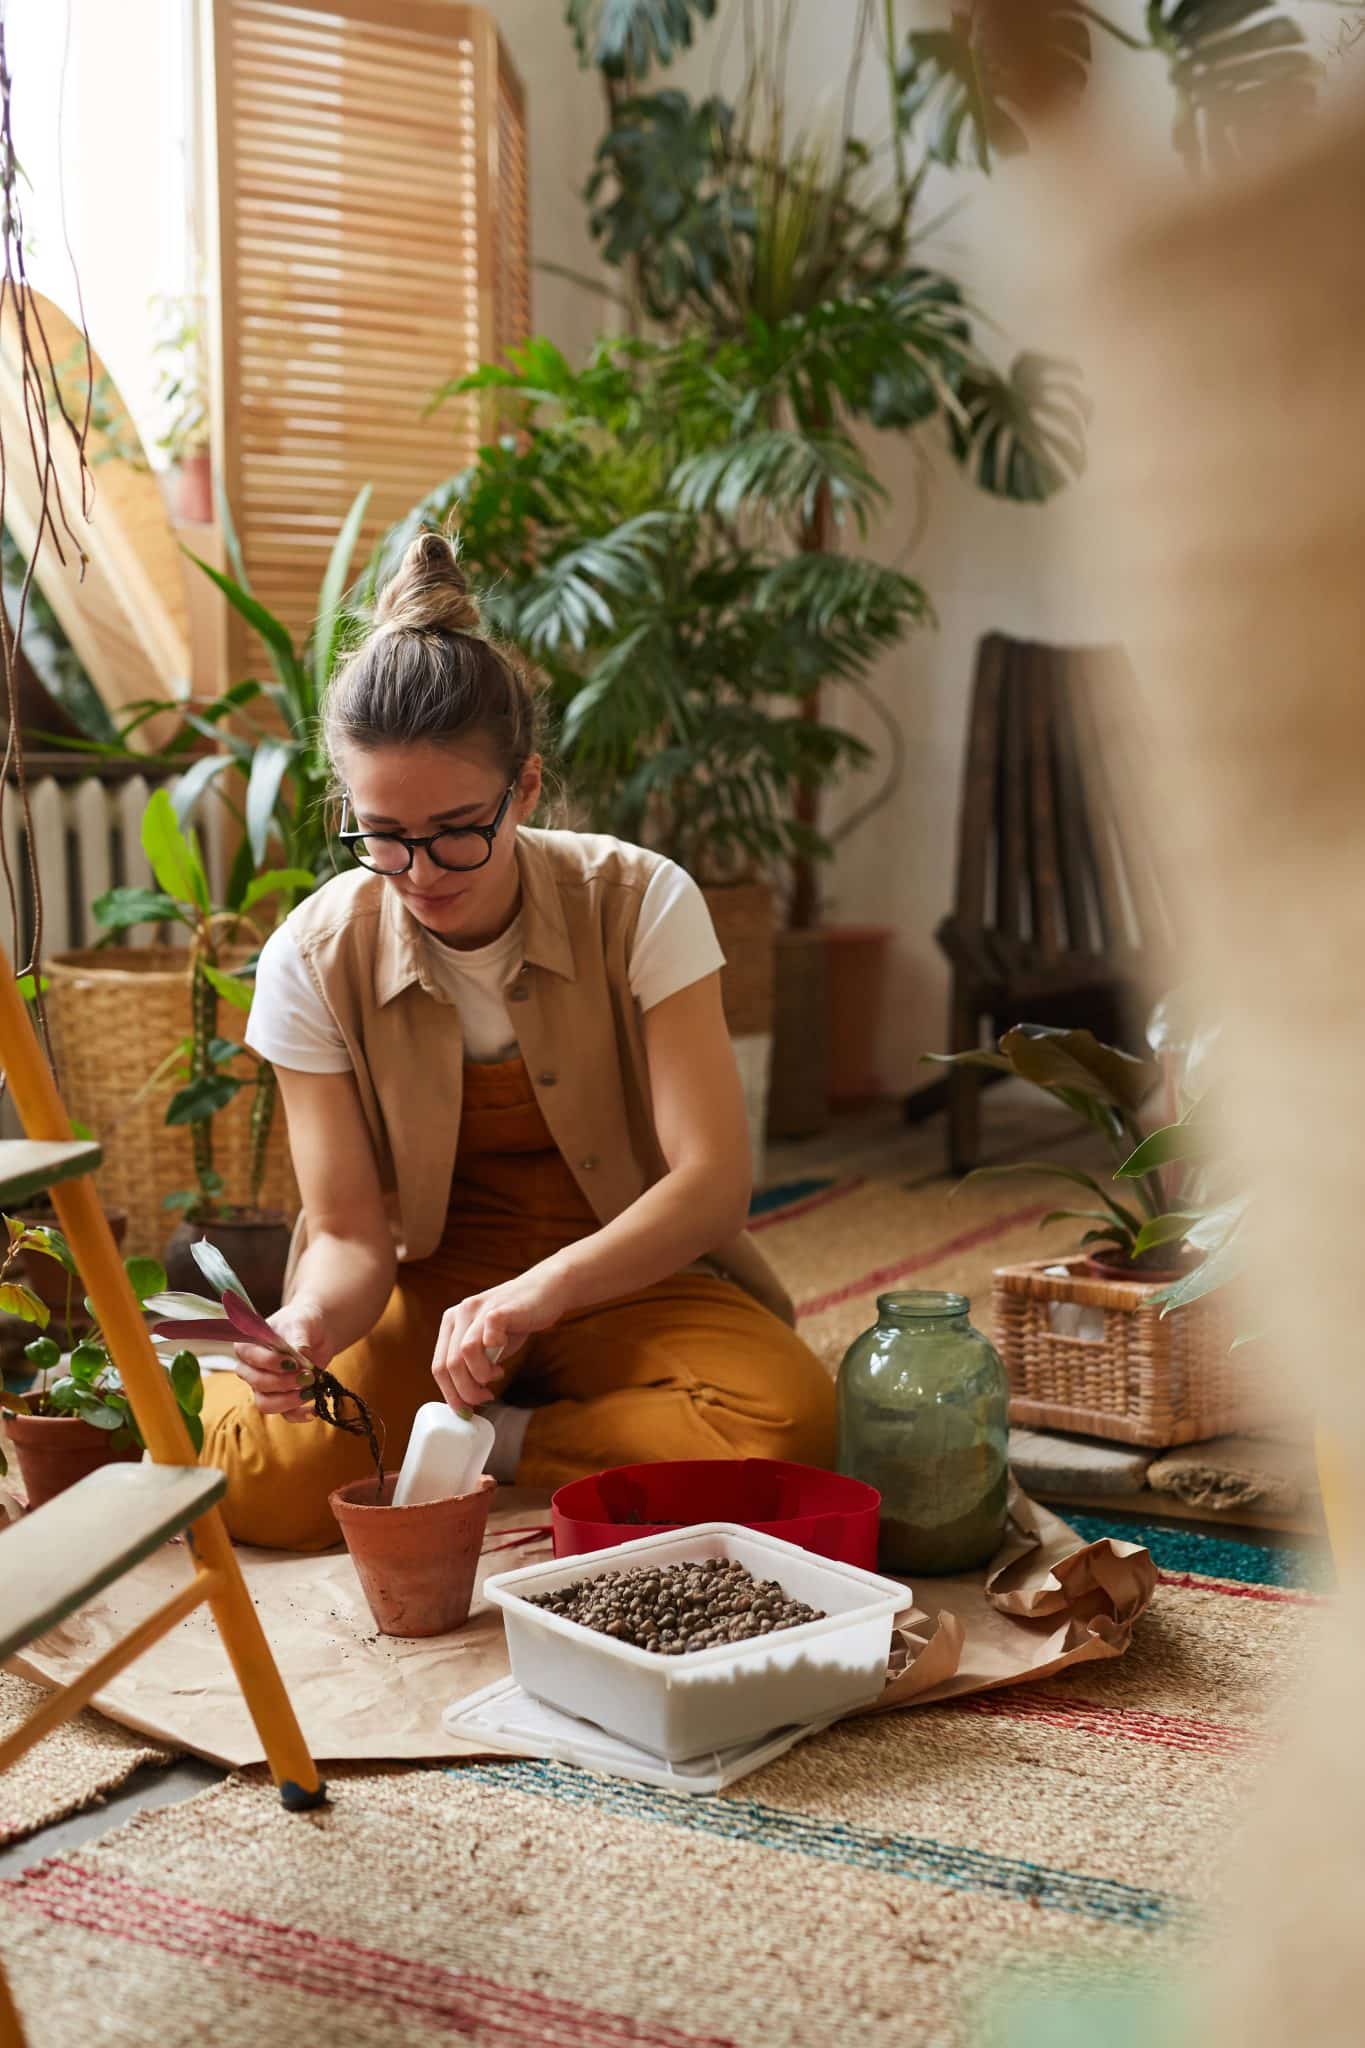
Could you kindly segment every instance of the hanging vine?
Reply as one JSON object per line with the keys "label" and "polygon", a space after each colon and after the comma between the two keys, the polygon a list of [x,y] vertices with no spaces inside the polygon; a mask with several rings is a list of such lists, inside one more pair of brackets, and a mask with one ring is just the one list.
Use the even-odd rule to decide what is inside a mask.
{"label": "hanging vine", "polygon": [[[68,435],[75,451],[83,520],[89,520],[94,504],[94,482],[86,453],[93,385],[93,361],[78,278],[76,282],[78,321],[85,358],[84,405],[79,426],[68,409],[35,293],[29,282],[20,186],[26,179],[13,145],[11,78],[3,12],[0,7],[0,340],[19,388],[28,453],[38,490],[34,535],[12,622],[0,602],[0,662],[3,666],[7,729],[0,783],[0,862],[9,907],[12,955],[22,980],[27,976],[44,1041],[51,1056],[38,969],[43,947],[43,894],[33,855],[33,832],[19,702],[19,650],[36,565],[45,544],[64,568],[73,557],[83,578],[87,559],[69,515],[54,455],[59,436]],[[4,831],[5,807],[12,787],[18,796],[25,834],[25,876],[15,876]],[[0,415],[0,528],[5,525],[12,458]],[[58,107],[58,157],[61,161],[61,120],[68,49],[64,47]],[[30,910],[31,944],[23,946],[21,904],[25,886]],[[75,275],[62,202],[62,237]]]}

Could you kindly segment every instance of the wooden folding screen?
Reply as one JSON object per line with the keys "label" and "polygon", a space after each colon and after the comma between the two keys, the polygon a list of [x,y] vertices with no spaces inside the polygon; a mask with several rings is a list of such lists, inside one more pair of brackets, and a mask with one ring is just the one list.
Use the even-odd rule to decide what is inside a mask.
{"label": "wooden folding screen", "polygon": [[[257,596],[299,635],[310,625],[329,548],[358,489],[374,485],[361,549],[476,450],[485,413],[472,397],[422,417],[435,389],[526,336],[529,324],[527,158],[523,92],[487,12],[449,0],[208,0],[214,138],[205,155],[215,187],[219,318],[214,455],[241,538],[245,567]],[[245,631],[234,619],[225,655],[235,674],[244,673]]]}

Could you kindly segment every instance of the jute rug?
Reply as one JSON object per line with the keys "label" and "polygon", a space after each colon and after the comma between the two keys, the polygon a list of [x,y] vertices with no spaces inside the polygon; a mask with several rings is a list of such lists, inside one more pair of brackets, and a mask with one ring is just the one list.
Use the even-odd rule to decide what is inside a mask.
{"label": "jute rug", "polygon": [[833,1371],[851,1340],[874,1321],[877,1294],[900,1288],[950,1289],[968,1295],[977,1325],[989,1334],[991,1274],[998,1265],[1066,1253],[1072,1242],[1063,1226],[1040,1231],[1041,1220],[1062,1202],[1056,1181],[1024,1174],[973,1184],[954,1196],[949,1182],[937,1179],[916,1185],[856,1176],[798,1182],[771,1189],[759,1198],[750,1228],[794,1299],[800,1333]]}
{"label": "jute rug", "polygon": [[1217,1913],[1218,1871],[1275,1738],[1271,1721],[1323,1613],[1311,1562],[1292,1552],[1081,1517],[1084,1535],[1132,1534],[1151,1548],[1164,1583],[1126,1658],[1039,1686],[837,1727],[716,1799],[691,1799],[532,1761],[339,1775],[326,1813],[291,1819],[266,1785],[238,1778],[188,1804],[148,1814],[76,1855],[51,1859],[0,1890],[0,1946],[20,2005],[41,2048],[86,2048],[86,2043],[293,2048],[427,2048],[453,2040],[506,2048],[636,2043],[652,2048],[832,2048],[898,2041],[966,2048],[978,1998],[1015,1964],[1084,1978],[1112,1963],[1157,1976]]}
{"label": "jute rug", "polygon": [[[38,1744],[10,1770],[0,1774],[0,1847],[24,1839],[38,1830],[102,1800],[145,1764],[169,1764],[175,1752],[88,1710]],[[44,1699],[44,1689],[18,1676],[0,1672],[0,1734],[9,1735]]]}

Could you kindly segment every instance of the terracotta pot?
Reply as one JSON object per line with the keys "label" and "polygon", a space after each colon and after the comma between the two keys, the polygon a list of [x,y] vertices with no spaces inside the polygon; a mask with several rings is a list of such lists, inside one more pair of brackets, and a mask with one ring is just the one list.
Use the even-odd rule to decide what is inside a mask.
{"label": "terracotta pot", "polygon": [[204,451],[184,457],[175,467],[173,474],[173,493],[174,515],[181,523],[210,524],[214,518],[211,455]]}
{"label": "terracotta pot", "polygon": [[111,1445],[110,1435],[75,1417],[6,1414],[6,1433],[17,1458],[29,1508],[37,1508],[94,1471],[111,1462],[140,1462],[142,1451],[136,1444],[116,1451]]}
{"label": "terracotta pot", "polygon": [[379,1631],[398,1637],[430,1637],[458,1630],[468,1617],[495,1481],[485,1473],[476,1492],[446,1500],[399,1508],[389,1505],[398,1474],[386,1475],[382,1499],[377,1499],[377,1481],[371,1477],[334,1490],[329,1499]]}
{"label": "terracotta pot", "polygon": [[1167,1285],[1185,1277],[1199,1261],[1197,1256],[1190,1256],[1174,1265],[1149,1264],[1150,1253],[1135,1261],[1120,1253],[1111,1257],[1101,1253],[1085,1256],[1084,1265],[1092,1276],[1105,1280],[1121,1280],[1153,1285]]}
{"label": "terracotta pot", "polygon": [[890,928],[870,926],[829,926],[821,929],[827,950],[829,1018],[829,1097],[833,1106],[852,1107],[879,1099],[884,1091],[876,1069],[877,1040],[881,1021],[888,950],[894,934]]}
{"label": "terracotta pot", "polygon": [[264,1316],[272,1315],[281,1305],[292,1229],[280,1212],[265,1212],[231,1220],[184,1221],[175,1229],[162,1254],[170,1288],[177,1291],[205,1292],[207,1283],[192,1255],[191,1245],[204,1237],[221,1252],[245,1287],[254,1306]]}
{"label": "terracotta pot", "polygon": [[[68,1282],[71,1288],[71,1321],[69,1326],[73,1331],[89,1328],[90,1320],[83,1308],[84,1285],[80,1280],[73,1281],[58,1262],[35,1252],[20,1253],[17,1263],[26,1283],[46,1305],[55,1321],[62,1321],[66,1311]],[[60,1229],[60,1222],[54,1209],[24,1209],[16,1219],[25,1223]],[[122,1246],[128,1225],[127,1211],[117,1208],[105,1208],[105,1214],[117,1246]]]}

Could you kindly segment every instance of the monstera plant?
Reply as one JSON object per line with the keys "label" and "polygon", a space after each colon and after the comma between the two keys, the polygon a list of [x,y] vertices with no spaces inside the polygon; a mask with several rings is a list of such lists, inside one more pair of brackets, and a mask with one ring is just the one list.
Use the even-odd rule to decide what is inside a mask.
{"label": "monstera plant", "polygon": [[[1030,96],[1050,99],[1082,91],[1090,74],[1096,37],[1106,39],[1165,67],[1174,99],[1171,139],[1188,167],[1196,172],[1232,161],[1288,119],[1313,107],[1320,70],[1301,23],[1273,0],[1145,0],[1129,9],[1131,26],[1083,0],[1037,0],[1025,13],[1034,27],[1027,54]],[[1020,153],[1027,145],[1015,10],[971,3],[954,11],[950,27],[911,30],[898,71],[905,118],[927,124],[929,152],[939,164],[990,168],[993,157]]]}

